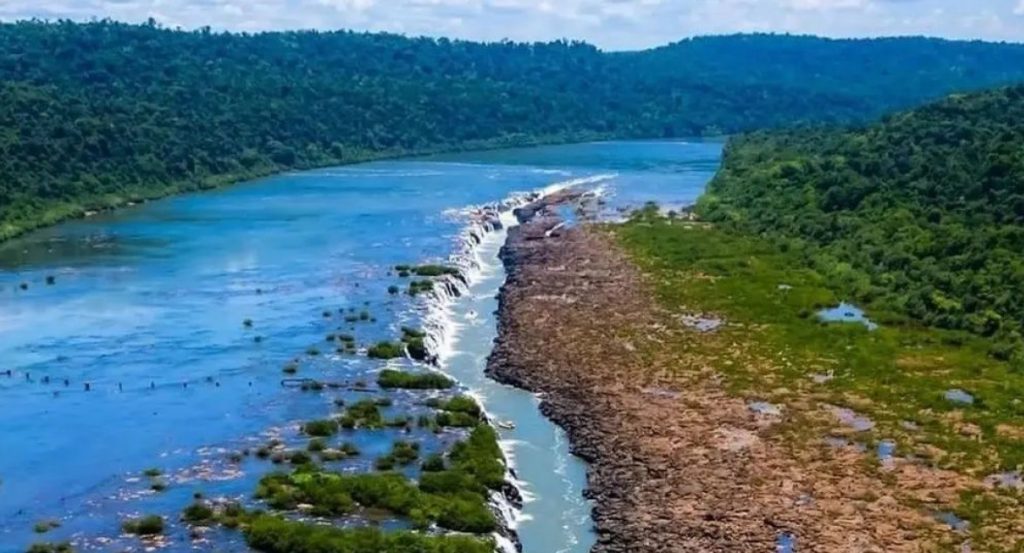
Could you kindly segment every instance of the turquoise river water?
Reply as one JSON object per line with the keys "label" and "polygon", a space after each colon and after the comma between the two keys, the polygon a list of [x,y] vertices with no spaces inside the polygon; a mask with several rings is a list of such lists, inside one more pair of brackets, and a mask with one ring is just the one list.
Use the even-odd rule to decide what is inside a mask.
{"label": "turquoise river water", "polygon": [[[583,498],[585,466],[569,454],[564,434],[539,414],[535,396],[488,380],[482,373],[495,333],[496,294],[505,276],[497,256],[506,231],[474,232],[470,208],[573,182],[603,191],[609,215],[651,200],[670,207],[693,202],[719,165],[719,143],[658,141],[597,143],[497,151],[380,162],[282,175],[215,191],[167,199],[56,226],[0,246],[0,553],[24,551],[31,542],[72,540],[79,551],[141,551],[138,541],[119,535],[119,520],[140,513],[165,514],[171,522],[194,495],[247,498],[270,464],[252,458],[232,459],[230,453],[258,446],[270,439],[297,440],[297,423],[331,413],[336,399],[358,399],[358,392],[331,389],[312,392],[282,385],[282,367],[298,359],[300,377],[342,381],[372,377],[385,364],[359,355],[338,355],[324,341],[330,332],[352,332],[361,346],[396,336],[402,325],[428,328],[442,368],[481,401],[493,419],[514,423],[515,429],[499,431],[526,501],[522,510],[511,515],[527,553],[584,552],[593,544],[588,504]],[[387,287],[402,284],[392,267],[429,262],[458,264],[470,278],[460,297],[390,295]],[[247,551],[239,537],[226,531],[195,542],[173,522],[163,551]],[[399,430],[355,431],[349,438],[364,452],[342,470],[370,470],[373,457],[387,453]],[[143,471],[159,467],[167,490],[155,493]],[[40,520],[58,520],[61,526],[40,537],[32,528]],[[427,451],[451,438],[422,436]],[[398,391],[394,410],[414,402]]]}

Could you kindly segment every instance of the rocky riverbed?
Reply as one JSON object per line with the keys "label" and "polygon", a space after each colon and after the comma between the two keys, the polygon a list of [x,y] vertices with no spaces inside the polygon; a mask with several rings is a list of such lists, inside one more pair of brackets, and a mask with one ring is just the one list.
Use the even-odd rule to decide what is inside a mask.
{"label": "rocky riverbed", "polygon": [[594,522],[598,537],[594,552],[757,551],[929,551],[962,545],[963,540],[936,521],[933,514],[920,506],[952,501],[962,481],[953,474],[904,461],[887,467],[884,475],[866,466],[864,453],[853,447],[798,447],[789,440],[781,422],[802,406],[773,406],[753,410],[746,399],[728,394],[720,377],[694,347],[684,351],[664,346],[679,340],[717,340],[715,333],[696,332],[679,323],[679,315],[661,311],[648,281],[607,231],[585,225],[565,228],[550,204],[529,211],[529,220],[511,231],[502,255],[509,276],[499,298],[499,337],[486,369],[493,378],[540,394],[543,412],[568,432],[575,453],[590,463],[587,494],[595,501]]}

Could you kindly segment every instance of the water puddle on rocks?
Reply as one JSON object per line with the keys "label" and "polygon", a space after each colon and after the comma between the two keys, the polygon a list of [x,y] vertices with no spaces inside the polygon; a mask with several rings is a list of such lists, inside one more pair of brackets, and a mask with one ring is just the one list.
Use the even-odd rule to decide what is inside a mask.
{"label": "water puddle on rocks", "polygon": [[975,399],[973,395],[961,389],[950,389],[945,392],[944,396],[946,400],[956,403],[970,405],[974,403]]}
{"label": "water puddle on rocks", "polygon": [[1024,475],[1019,471],[1011,471],[991,475],[985,478],[986,483],[994,487],[1001,488],[1005,488],[1019,490],[1024,490]]}
{"label": "water puddle on rocks", "polygon": [[795,553],[796,549],[796,537],[791,533],[785,532],[779,535],[776,541],[776,553]]}
{"label": "water puddle on rocks", "polygon": [[877,459],[883,467],[892,467],[895,460],[895,452],[897,444],[892,440],[880,440],[876,446],[876,451]]}
{"label": "water puddle on rocks", "polygon": [[965,533],[969,528],[970,522],[961,518],[953,512],[939,512],[935,514],[935,518],[939,521],[947,525],[951,529],[959,533]]}
{"label": "water puddle on rocks", "polygon": [[871,419],[866,416],[859,414],[851,409],[847,408],[832,406],[831,410],[840,423],[853,429],[859,432],[865,432],[874,428],[875,424]]}
{"label": "water puddle on rocks", "polygon": [[817,315],[821,321],[828,322],[857,323],[865,326],[868,330],[873,331],[878,329],[878,325],[870,320],[865,314],[863,310],[849,303],[843,302],[837,306],[820,310]]}
{"label": "water puddle on rocks", "polygon": [[683,326],[696,330],[703,333],[712,332],[716,330],[724,324],[723,320],[719,318],[710,316],[688,314],[680,316],[680,320]]}

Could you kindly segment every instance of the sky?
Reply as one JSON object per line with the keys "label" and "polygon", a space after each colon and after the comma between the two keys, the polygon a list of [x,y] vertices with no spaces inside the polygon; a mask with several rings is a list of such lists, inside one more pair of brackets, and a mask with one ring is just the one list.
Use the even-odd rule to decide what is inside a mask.
{"label": "sky", "polygon": [[412,36],[427,35],[489,41],[504,40],[529,41],[565,38],[585,40],[608,50],[627,50],[647,48],[698,35],[764,31],[846,37],[923,35],[953,38],[1024,42],[1024,0],[0,0],[0,21],[30,18],[87,20],[101,17],[138,23],[152,17],[164,26],[193,29],[207,25],[217,30],[250,31],[290,29],[346,29],[395,32]]}

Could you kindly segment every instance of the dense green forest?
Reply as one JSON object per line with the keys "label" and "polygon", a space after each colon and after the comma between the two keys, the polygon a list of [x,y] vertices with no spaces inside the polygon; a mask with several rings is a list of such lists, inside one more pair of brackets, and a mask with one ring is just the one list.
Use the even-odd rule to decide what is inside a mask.
{"label": "dense green forest", "polygon": [[993,337],[993,356],[1024,366],[1021,332],[1024,327],[1024,85],[953,97],[919,109],[886,117],[882,122],[859,130],[812,130],[757,133],[735,139],[727,146],[723,167],[698,207],[702,215],[709,220],[777,238],[786,247],[800,249],[812,263],[854,299],[930,325],[967,331]]}
{"label": "dense green forest", "polygon": [[119,205],[131,200],[206,187],[283,170],[420,152],[605,137],[654,137],[725,133],[804,122],[852,123],[953,91],[1024,80],[1024,45],[915,39],[834,41],[807,37],[748,35],[695,39],[644,52],[606,53],[580,42],[482,44],[381,34],[293,32],[246,35],[168,30],[153,24],[22,22],[0,25],[0,239],[88,210]]}

